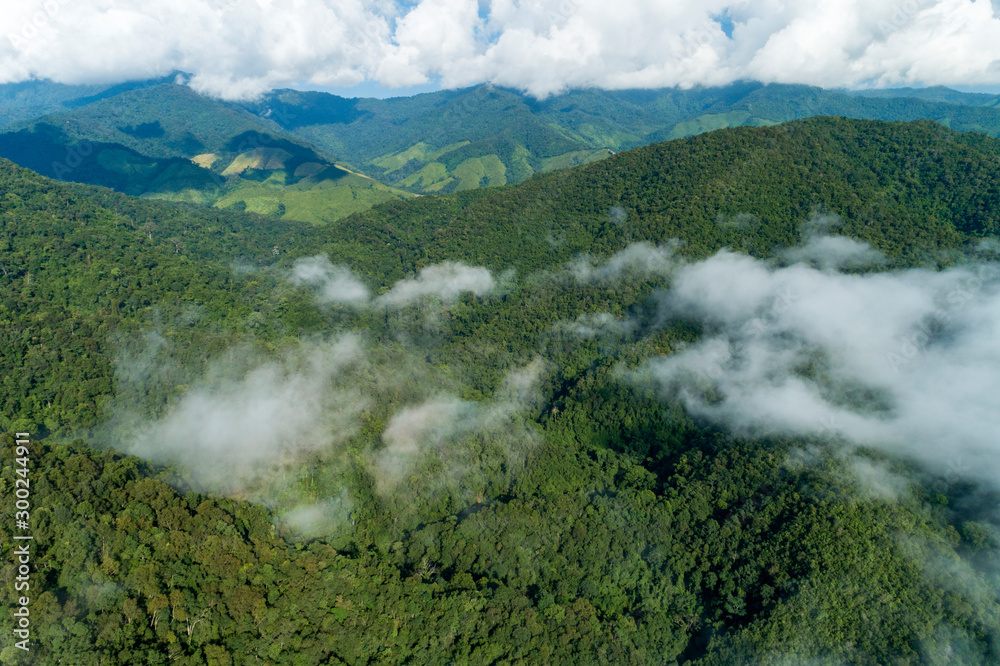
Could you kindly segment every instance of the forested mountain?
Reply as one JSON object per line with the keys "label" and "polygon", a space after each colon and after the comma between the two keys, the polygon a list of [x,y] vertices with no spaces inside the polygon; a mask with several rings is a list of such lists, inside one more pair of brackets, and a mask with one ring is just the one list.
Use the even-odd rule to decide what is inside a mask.
{"label": "forested mountain", "polygon": [[763,126],[818,115],[889,120],[932,119],[960,131],[976,131],[996,136],[1000,131],[1000,111],[995,108],[996,97],[970,95],[944,89],[910,95],[909,89],[871,93],[848,93],[798,85],[743,83],[714,88],[609,91],[581,90],[537,100],[511,90],[488,86],[383,100],[342,98],[319,92],[277,91],[245,106],[381,180],[418,192],[444,192],[521,181],[533,174],[604,158],[616,151],[732,126]]}
{"label": "forested mountain", "polygon": [[158,79],[138,80],[113,85],[109,84],[72,85],[36,79],[17,83],[0,84],[0,130],[5,128],[46,115],[75,108],[131,90],[136,90],[166,83],[176,82],[177,73]]}
{"label": "forested mountain", "polygon": [[250,133],[270,133],[277,139],[295,139],[273,125],[249,113],[221,104],[217,101],[200,95],[186,86],[173,83],[162,84],[128,91],[93,101],[74,109],[47,115],[7,130],[56,128],[64,134],[67,141],[76,142],[84,139],[95,142],[116,143],[151,157],[161,158],[182,157],[190,159],[202,154],[231,154],[233,137]]}
{"label": "forested mountain", "polygon": [[900,260],[916,265],[952,249],[960,249],[973,238],[998,234],[997,191],[984,185],[1000,177],[997,141],[975,134],[961,135],[931,122],[900,123],[814,118],[770,128],[725,130],[633,150],[595,164],[536,177],[520,186],[460,193],[450,197],[425,197],[408,204],[378,208],[351,219],[366,254],[351,258],[352,266],[395,265],[399,246],[418,248],[422,258],[404,269],[456,255],[497,268],[512,266],[529,273],[584,252],[608,255],[638,240],[659,243],[672,238],[685,241],[679,252],[701,257],[727,245],[757,256],[768,256],[778,247],[796,244],[801,221],[817,210],[829,210],[843,217],[843,233],[865,240]]}
{"label": "forested mountain", "polygon": [[[815,212],[840,215],[842,242],[865,241],[885,255],[868,269],[889,275],[907,266],[951,267],[990,249],[981,241],[997,233],[1000,142],[933,124],[815,118],[773,127],[728,129],[628,151],[587,166],[540,175],[520,184],[391,203],[320,226],[238,212],[137,199],[98,188],[54,182],[0,160],[0,295],[3,426],[31,433],[33,559],[34,664],[285,663],[987,663],[1000,659],[997,584],[989,565],[995,553],[995,498],[989,486],[874,447],[847,451],[836,437],[735,433],[691,410],[685,400],[634,378],[650,363],[678,357],[712,334],[709,323],[664,315],[663,297],[678,265],[707,259],[725,247],[782,265],[809,235]],[[12,606],[14,563],[0,564],[4,603]],[[3,506],[0,536],[10,544],[14,506]],[[823,375],[823,359],[814,357],[798,371],[804,378]],[[1,465],[8,496],[15,477],[9,456]],[[0,659],[17,664],[18,651],[7,646]]]}
{"label": "forested mountain", "polygon": [[1000,95],[984,93],[973,93],[961,92],[942,86],[933,86],[924,88],[876,88],[864,90],[839,91],[854,96],[888,98],[914,98],[928,101],[969,106],[980,106],[995,107],[1000,105]]}
{"label": "forested mountain", "polygon": [[[51,177],[111,187],[132,194],[226,206],[237,204],[252,211],[301,221],[326,222],[411,193],[434,194],[520,182],[534,174],[604,159],[617,151],[732,126],[762,126],[818,115],[905,121],[928,118],[960,131],[1000,134],[1000,116],[995,96],[961,93],[947,89],[860,91],[830,91],[808,86],[744,83],[715,88],[616,91],[582,90],[537,100],[514,91],[488,86],[390,99],[348,99],[321,92],[276,91],[250,103],[234,104],[206,98],[175,82],[152,81],[93,91],[42,83],[0,86],[0,108],[20,118],[29,110],[62,105],[56,113],[11,123],[0,137],[0,155]],[[335,163],[356,173],[352,176],[338,168],[315,176]]]}
{"label": "forested mountain", "polygon": [[202,96],[184,86],[170,82],[122,91],[108,91],[70,111],[62,111],[16,125],[0,136],[0,155],[52,178],[105,186],[132,195],[230,207],[302,221],[318,223],[331,221],[381,202],[406,197],[406,193],[336,166],[308,143],[243,110]]}

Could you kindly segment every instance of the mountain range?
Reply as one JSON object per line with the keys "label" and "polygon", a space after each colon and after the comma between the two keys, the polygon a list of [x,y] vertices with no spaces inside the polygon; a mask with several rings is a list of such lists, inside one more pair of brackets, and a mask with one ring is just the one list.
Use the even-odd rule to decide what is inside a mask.
{"label": "mountain range", "polygon": [[745,83],[719,88],[671,89],[647,91],[578,90],[539,101],[508,89],[486,86],[390,99],[349,99],[326,93],[279,90],[247,103],[222,102],[196,94],[177,76],[110,87],[70,86],[36,82],[0,86],[0,155],[51,177],[109,187],[129,194],[229,207],[314,223],[330,222],[390,200],[521,182],[532,175],[600,160],[622,150],[733,126],[765,126],[800,118],[823,115],[886,120],[930,119],[959,131],[1000,134],[998,97],[943,89],[862,91],[831,91],[805,86]]}
{"label": "mountain range", "polygon": [[[224,206],[153,200],[86,184],[60,182],[0,159],[0,404],[3,429],[31,433],[34,663],[693,663],[991,663],[1000,658],[993,457],[975,458],[989,442],[990,393],[979,382],[992,371],[995,312],[989,266],[997,257],[1000,140],[934,123],[812,117],[776,125],[731,127],[625,150],[623,137],[604,160],[527,176],[524,182],[388,201],[322,224]],[[7,138],[60,130],[52,145],[126,151],[219,176],[245,166],[220,192],[295,186],[267,181],[307,163],[379,175],[364,159],[337,152],[329,108],[310,116],[288,92],[288,108],[211,103],[198,123],[154,122],[112,96],[12,129]],[[558,151],[584,135],[544,124],[538,111],[504,137],[526,149]],[[453,110],[472,98],[484,133],[505,114],[512,92],[482,88],[432,97]],[[355,107],[353,141],[392,153],[386,119]],[[121,95],[194,105],[206,102],[179,86],[159,84]],[[945,415],[943,432],[904,428],[913,414],[967,406],[962,424]],[[866,357],[852,343],[916,335],[928,336],[912,351],[877,348]],[[484,151],[476,122],[444,124],[441,145],[461,135]],[[973,464],[942,463],[940,436],[965,427],[947,446]],[[843,420],[824,427],[801,416],[819,403]],[[942,356],[961,369],[959,382],[927,373]],[[857,424],[887,424],[903,434],[862,439]],[[5,503],[0,537],[12,543],[15,506]],[[419,125],[388,99],[402,129]],[[2,585],[2,602],[14,606],[14,585]],[[916,400],[930,390],[938,410]]]}

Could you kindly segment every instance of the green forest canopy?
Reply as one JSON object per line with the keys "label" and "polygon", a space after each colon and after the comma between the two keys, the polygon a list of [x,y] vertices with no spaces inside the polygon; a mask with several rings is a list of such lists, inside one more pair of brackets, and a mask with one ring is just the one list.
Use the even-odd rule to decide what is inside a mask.
{"label": "green forest canopy", "polygon": [[[387,204],[321,228],[245,214],[139,200],[102,189],[57,183],[0,162],[2,363],[5,429],[33,431],[33,527],[36,539],[33,663],[383,663],[746,663],[787,659],[837,663],[935,663],[957,654],[973,663],[998,659],[996,589],[975,567],[996,545],[972,502],[978,491],[865,451],[864,455],[913,480],[913,493],[893,501],[859,495],[848,463],[818,441],[736,438],[686,416],[681,407],[618,379],[614,368],[673,351],[699,334],[681,323],[607,341],[562,335],[552,327],[589,311],[644,318],[650,296],[667,278],[650,275],[614,285],[568,280],[565,265],[583,252],[604,258],[636,242],[682,241],[681,254],[698,259],[726,246],[761,257],[797,242],[803,221],[817,209],[842,216],[842,233],[874,244],[897,266],[958,262],[980,237],[996,234],[997,141],[934,125],[817,118],[770,128],[740,128],[638,149],[589,166],[536,177],[521,185]],[[372,363],[350,376],[378,387],[378,399],[336,454],[312,453],[231,498],[197,489],[190,469],[158,467],[112,451],[123,431],[107,427],[126,408],[148,421],[163,414],[234,348],[270,359],[334,331],[354,331],[372,344]],[[507,374],[542,356],[539,392],[496,430],[458,434],[459,460],[430,456],[390,491],[380,489],[365,460],[379,451],[389,417],[440,388],[473,404],[492,405]],[[320,253],[352,268],[375,292],[444,259],[517,272],[499,295],[389,312],[316,307],[308,290],[289,286],[284,276],[295,259]],[[307,538],[294,530],[289,510],[318,503],[336,509],[342,521]],[[809,443],[822,452],[814,465],[790,468],[785,456]],[[968,571],[961,585],[948,587],[931,560]],[[137,378],[121,364],[145,358],[157,370]],[[11,495],[13,462],[3,460],[4,497]],[[5,505],[0,531],[9,544],[12,507]],[[444,473],[456,461],[465,465],[463,474]],[[0,659],[17,662],[9,646]]]}

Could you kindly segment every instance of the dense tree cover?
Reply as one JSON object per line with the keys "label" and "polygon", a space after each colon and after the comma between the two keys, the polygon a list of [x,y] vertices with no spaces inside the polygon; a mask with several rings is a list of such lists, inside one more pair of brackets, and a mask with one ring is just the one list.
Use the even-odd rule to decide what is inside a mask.
{"label": "dense tree cover", "polygon": [[[834,459],[807,473],[791,472],[780,463],[786,443],[746,443],[711,436],[678,458],[669,477],[661,479],[626,457],[576,439],[555,424],[523,475],[504,488],[505,494],[407,527],[391,523],[391,506],[356,511],[357,529],[349,539],[288,542],[265,509],[243,502],[175,491],[138,460],[71,446],[33,445],[34,600],[31,607],[36,634],[31,663],[125,664],[138,663],[539,663],[669,663],[679,659],[732,664],[778,657],[858,663],[908,663],[941,659],[951,645],[963,645],[969,662],[996,659],[995,628],[971,602],[976,593],[941,587],[898,537],[901,531],[943,557],[957,561],[958,534],[945,526],[942,510],[929,514],[916,500],[900,504],[854,498],[851,477]],[[14,565],[2,564],[4,602],[10,604]],[[8,646],[0,658],[17,663],[16,651]],[[4,491],[11,486],[11,465],[4,465]]]}
{"label": "dense tree cover", "polygon": [[45,123],[39,123],[29,130],[0,134],[0,155],[48,177],[109,187],[134,196],[156,193],[198,192],[200,199],[205,199],[224,184],[224,180],[215,177],[211,172],[183,158],[153,158],[120,144],[103,142],[75,142],[59,127]]}
{"label": "dense tree cover", "polygon": [[[0,155],[47,175],[51,160],[40,162],[20,145],[37,141],[43,150],[51,138],[45,126],[60,127],[63,153],[81,140],[116,148],[102,167],[122,172],[115,178],[95,167],[57,174],[59,178],[114,187],[131,177],[129,193],[177,193],[193,187],[180,178],[161,176],[155,186],[138,187],[166,160],[206,154],[219,155],[214,171],[218,174],[233,160],[231,138],[252,132],[314,149],[326,160],[334,158],[384,182],[415,192],[437,194],[489,185],[520,182],[537,173],[602,159],[613,152],[732,126],[762,126],[819,115],[901,121],[932,119],[960,131],[1000,134],[1000,117],[995,96],[961,93],[944,89],[843,92],[804,86],[744,82],[716,88],[609,91],[581,90],[536,100],[515,91],[489,86],[389,99],[348,99],[324,93],[282,90],[250,102],[234,104],[202,97],[170,78],[102,88],[65,86],[37,82],[0,86],[0,105],[11,118],[26,118],[6,129],[15,135],[0,141]],[[128,174],[119,163],[128,155]],[[39,119],[42,110],[57,111]],[[40,111],[30,118],[28,108]]]}
{"label": "dense tree cover", "polygon": [[[385,205],[321,229],[272,219],[142,202],[105,191],[57,185],[6,164],[3,171],[4,297],[8,336],[6,362],[5,419],[24,410],[21,401],[35,400],[29,418],[81,425],[67,414],[78,407],[91,414],[109,387],[111,368],[74,380],[73,406],[53,406],[38,392],[40,377],[67,372],[83,372],[90,364],[55,364],[79,333],[106,351],[110,330],[148,328],[154,310],[169,323],[186,308],[200,311],[200,326],[230,325],[241,335],[278,335],[273,326],[299,334],[302,321],[329,321],[305,313],[307,293],[273,294],[276,274],[232,274],[232,261],[277,265],[322,250],[336,263],[347,263],[377,290],[429,264],[449,259],[485,265],[499,272],[515,267],[521,276],[556,267],[581,252],[607,256],[638,240],[659,243],[679,237],[683,254],[698,258],[726,246],[761,256],[799,241],[798,225],[817,208],[842,215],[843,233],[870,241],[899,262],[950,261],[946,251],[959,250],[978,236],[996,232],[996,192],[983,184],[999,180],[996,142],[976,135],[960,135],[935,125],[815,119],[774,128],[734,129],[630,151],[594,165],[538,177],[518,186]],[[472,347],[490,332],[492,348],[507,349],[506,359],[531,354],[533,334],[585,308],[591,296],[567,298],[563,309],[551,306],[555,294],[542,289],[531,317],[507,321],[492,302],[465,330]],[[620,311],[636,298],[608,295],[601,306]],[[23,358],[34,358],[19,389],[14,378]],[[47,323],[40,334],[30,332],[29,317]],[[507,308],[518,314],[521,296],[512,293]]]}
{"label": "dense tree cover", "polygon": [[17,125],[0,134],[0,156],[51,178],[108,187],[131,195],[227,207],[235,205],[248,211],[322,224],[383,202],[411,195],[338,168],[312,146],[274,124],[245,111],[199,95],[186,87],[162,82],[158,85],[126,86],[73,102],[73,108]]}
{"label": "dense tree cover", "polygon": [[1000,178],[1000,156],[996,142],[976,134],[961,135],[929,122],[905,124],[817,118],[770,128],[738,128],[637,149],[591,165],[536,177],[518,187],[460,193],[453,197],[422,198],[408,205],[388,205],[342,222],[357,238],[356,243],[329,249],[372,271],[384,271],[400,248],[414,248],[409,269],[457,255],[499,269],[515,266],[525,274],[585,252],[607,255],[637,240],[658,243],[677,238],[685,242],[682,253],[697,258],[726,246],[762,257],[799,241],[799,224],[813,212],[828,211],[843,217],[841,233],[868,241],[898,260],[917,264],[948,250],[962,248],[969,238],[997,232],[996,192],[985,185]]}
{"label": "dense tree cover", "polygon": [[239,204],[240,209],[292,220],[322,223],[333,221],[355,212],[366,210],[379,203],[413,196],[367,177],[354,174],[329,163],[310,148],[263,133],[248,132],[232,137],[221,151],[201,156],[198,163],[184,157],[150,157],[122,144],[74,139],[61,128],[39,121],[29,129],[0,134],[0,155],[20,165],[52,178],[108,187],[130,195],[211,205],[222,209]]}
{"label": "dense tree cover", "polygon": [[269,122],[243,110],[227,106],[197,93],[188,87],[169,83],[122,91],[115,95],[92,100],[75,108],[39,118],[10,129],[29,129],[37,123],[59,127],[71,141],[84,140],[119,144],[152,158],[191,157],[204,153],[225,152],[233,138],[248,132],[267,133],[279,139],[295,141],[294,137]]}
{"label": "dense tree cover", "polygon": [[[912,492],[896,500],[866,493],[836,447],[820,441],[736,438],[697,422],[644,386],[621,381],[619,372],[696,339],[699,332],[684,323],[658,327],[651,295],[667,278],[638,274],[614,283],[579,281],[564,264],[582,251],[606,257],[635,241],[685,240],[680,252],[696,258],[728,245],[763,257],[798,240],[803,220],[817,208],[844,215],[844,233],[871,241],[900,265],[951,260],[995,224],[989,189],[998,165],[995,141],[935,126],[818,119],[776,128],[735,129],[621,154],[598,164],[532,179],[519,186],[385,205],[325,227],[130,198],[107,190],[56,183],[0,161],[4,386],[4,426],[46,436],[32,445],[36,649],[30,663],[674,663],[752,663],[783,660],[840,663],[981,663],[1000,659],[996,590],[975,559],[997,547],[974,507],[979,490],[867,452],[859,454],[912,481]],[[376,398],[341,447],[289,460],[237,499],[195,491],[191,468],[162,469],[112,451],[122,433],[100,427],[124,404],[149,420],[163,413],[213,361],[235,348],[273,357],[319,335],[354,330],[371,342],[375,361],[344,380],[377,385]],[[292,259],[321,252],[352,267],[375,291],[445,258],[518,271],[512,282],[488,297],[384,311],[316,307],[309,292],[283,279]],[[509,372],[541,357],[538,392],[497,425],[454,435],[449,455],[428,454],[387,491],[370,466],[392,414],[441,390],[489,406]],[[340,523],[316,535],[295,533],[288,509],[348,497]],[[636,328],[615,338],[573,336],[559,324],[597,311],[635,320]],[[11,604],[13,564],[0,561],[0,594]],[[3,503],[0,539],[10,544],[13,506]],[[4,498],[13,488],[13,461],[1,461]],[[10,635],[10,616],[0,619],[0,635]],[[813,462],[792,465],[805,449]],[[20,658],[8,647],[0,659]]]}
{"label": "dense tree cover", "polygon": [[852,96],[889,98],[898,97],[910,97],[930,101],[969,106],[997,106],[1000,101],[1000,96],[984,93],[977,93],[961,92],[942,86],[932,86],[924,88],[873,88],[849,91]]}
{"label": "dense tree cover", "polygon": [[[659,243],[677,237],[686,243],[680,252],[700,257],[727,245],[762,257],[798,241],[797,225],[814,210],[825,209],[844,217],[843,233],[868,240],[897,260],[912,264],[962,248],[971,238],[996,231],[995,191],[981,185],[999,180],[996,142],[974,135],[959,135],[932,124],[901,124],[817,119],[774,128],[736,129],[635,150],[584,168],[538,177],[520,186],[387,205],[322,229],[264,218],[147,204],[106,192],[60,186],[5,165],[4,176],[5,308],[12,325],[6,333],[21,340],[5,364],[11,377],[31,346],[22,317],[51,322],[35,344],[40,369],[51,364],[83,324],[104,345],[110,326],[144,327],[154,308],[202,307],[216,319],[233,321],[245,333],[248,313],[257,312],[265,330],[274,325],[271,314],[281,307],[299,317],[301,305],[266,305],[273,274],[245,280],[231,274],[230,263],[242,257],[254,263],[276,263],[324,249],[335,262],[348,264],[377,289],[429,264],[453,258],[503,271],[513,266],[523,276],[559,265],[582,251],[606,256],[637,240]],[[504,342],[509,334],[539,330],[573,311],[537,307],[533,323],[496,330],[494,341],[505,348],[530,349],[529,340]],[[256,291],[254,307],[235,308],[229,287]],[[47,398],[31,409],[32,419],[44,423]],[[468,331],[485,331],[492,314],[482,315]],[[89,404],[108,387],[103,389],[76,403]],[[34,379],[18,391],[26,398]],[[61,406],[52,416],[66,421]],[[18,402],[6,414],[21,413]]]}
{"label": "dense tree cover", "polygon": [[3,287],[0,308],[4,322],[2,348],[4,426],[17,415],[58,431],[94,425],[101,403],[113,394],[111,360],[118,337],[154,324],[157,317],[170,323],[187,311],[191,325],[171,329],[167,335],[188,339],[198,330],[204,354],[233,342],[233,336],[274,338],[276,320],[269,309],[259,312],[265,299],[254,280],[235,280],[229,263],[238,260],[252,266],[278,259],[283,251],[299,255],[315,236],[314,227],[196,207],[167,207],[92,188],[84,189],[54,183],[5,162],[0,167]]}
{"label": "dense tree cover", "polygon": [[994,136],[1000,133],[1000,113],[995,107],[995,97],[966,95],[952,91],[923,94],[907,90],[884,91],[881,96],[854,94],[805,86],[744,82],[713,88],[609,91],[593,90],[572,91],[538,101],[512,90],[488,86],[383,100],[347,99],[318,92],[277,91],[244,105],[374,176],[418,192],[447,192],[464,187],[459,167],[486,157],[494,157],[505,167],[498,182],[517,183],[536,173],[605,157],[608,150],[617,151],[722,128],[743,125],[759,126],[819,115],[902,121],[931,118],[957,130],[984,132]]}

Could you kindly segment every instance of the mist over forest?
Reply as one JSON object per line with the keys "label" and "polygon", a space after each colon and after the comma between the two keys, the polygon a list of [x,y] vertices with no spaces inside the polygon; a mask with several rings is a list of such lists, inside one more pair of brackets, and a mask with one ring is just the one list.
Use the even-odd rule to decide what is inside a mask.
{"label": "mist over forest", "polygon": [[[653,11],[629,52],[617,18],[584,1],[543,21],[538,7],[303,3],[281,20],[300,35],[295,50],[276,33],[256,60],[233,65],[239,34],[271,34],[255,2],[182,4],[149,11],[149,63],[128,36],[104,72],[62,33],[69,15],[93,21],[96,4],[48,4],[33,42],[11,27],[13,52],[0,45],[0,378],[0,664],[1000,664],[1000,107],[996,94],[925,85],[948,79],[906,44],[915,39],[967,64],[952,84],[972,87],[993,70],[953,54],[932,21],[936,5],[855,20],[855,40],[812,5],[763,21],[755,3]],[[995,21],[982,3],[965,3],[944,21],[972,44],[989,43]],[[786,46],[817,20],[830,28],[792,73]],[[371,97],[335,95],[344,84],[433,87],[421,94]],[[191,50],[203,27],[181,28],[184,6],[220,39]],[[106,8],[123,27],[139,20],[113,1]],[[356,29],[365,29],[364,49],[337,51]],[[648,38],[656,28],[673,55],[665,59]],[[129,53],[139,71],[118,72]],[[185,40],[161,38],[175,24]]]}

